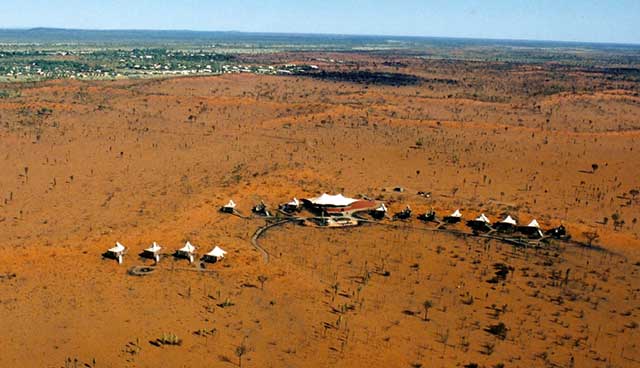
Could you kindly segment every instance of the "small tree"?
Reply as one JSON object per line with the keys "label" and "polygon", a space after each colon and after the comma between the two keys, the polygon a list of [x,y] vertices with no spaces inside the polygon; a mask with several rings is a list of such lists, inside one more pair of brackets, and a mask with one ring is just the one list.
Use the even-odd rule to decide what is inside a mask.
{"label": "small tree", "polygon": [[429,309],[433,307],[433,304],[431,300],[425,300],[423,303],[423,307],[425,311],[424,317],[424,321],[427,321],[428,319],[428,315]]}
{"label": "small tree", "polygon": [[620,217],[619,213],[615,212],[617,213],[615,213],[611,215],[611,219],[615,222],[619,221]]}
{"label": "small tree", "polygon": [[247,352],[247,348],[243,341],[239,346],[236,347],[235,351],[235,355],[238,357],[239,361],[239,367],[242,367],[242,358]]}
{"label": "small tree", "polygon": [[617,212],[613,214],[612,213],[611,217],[613,221],[614,229],[616,231],[624,225],[624,220],[622,220],[620,214]]}
{"label": "small tree", "polygon": [[596,230],[592,232],[583,232],[583,234],[587,240],[587,243],[589,247],[591,247],[595,241],[596,242],[600,237]]}
{"label": "small tree", "polygon": [[257,278],[261,285],[261,290],[265,289],[264,288],[264,284],[267,280],[268,279],[267,276],[263,275],[259,275]]}
{"label": "small tree", "polygon": [[443,332],[438,332],[437,337],[438,341],[443,344],[443,355],[446,351],[446,349],[450,334],[450,330],[449,329],[445,329],[447,330]]}
{"label": "small tree", "polygon": [[599,165],[595,163],[594,162],[591,166],[592,168],[592,172],[595,173],[599,167]]}

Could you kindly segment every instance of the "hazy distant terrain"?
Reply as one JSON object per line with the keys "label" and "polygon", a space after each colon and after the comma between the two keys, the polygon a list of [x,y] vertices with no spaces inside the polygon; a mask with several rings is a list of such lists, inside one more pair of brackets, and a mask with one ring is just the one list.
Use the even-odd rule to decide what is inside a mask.
{"label": "hazy distant terrain", "polygon": [[[640,80],[639,46],[545,42],[170,31],[87,31],[38,29],[0,31],[0,304],[0,367],[362,367],[559,367],[636,368],[640,363]],[[362,226],[339,229],[314,226],[310,211],[300,211],[302,221],[276,210],[279,204],[325,192],[378,200],[389,206],[388,218],[377,220],[364,212]],[[522,225],[536,219],[544,231],[563,225],[571,237],[532,239],[519,233],[474,234],[465,223],[446,224],[424,218],[432,210],[440,219],[458,208],[466,221],[484,214],[495,223],[509,215]],[[188,240],[202,255],[217,245],[229,252],[222,262],[206,265],[172,256]],[[128,248],[122,264],[101,255],[118,241]],[[163,246],[160,263],[138,256],[154,241]],[[252,207],[263,201],[275,217],[252,215]],[[218,210],[232,198],[237,204],[236,217]],[[409,205],[414,211],[411,219],[392,218]],[[132,271],[150,269],[144,278]]]}
{"label": "hazy distant terrain", "polygon": [[[298,74],[307,70],[308,65],[326,59],[320,56],[315,59],[308,57],[311,53],[337,53],[328,59],[340,64],[341,55],[356,53],[387,58],[407,57],[413,59],[458,60],[484,62],[546,64],[591,68],[619,77],[637,79],[640,75],[640,46],[633,45],[531,41],[412,37],[221,32],[132,30],[84,30],[37,28],[33,29],[0,29],[0,81],[32,81],[65,78],[88,80],[167,76],[204,75],[231,73],[277,74]],[[300,69],[296,64],[287,63],[288,57],[260,59],[258,55],[298,53],[310,62]]]}
{"label": "hazy distant terrain", "polygon": [[341,51],[360,50],[395,50],[414,51],[416,55],[429,56],[446,56],[454,58],[466,57],[457,53],[465,49],[469,58],[528,59],[549,60],[542,55],[550,53],[555,55],[554,59],[558,61],[558,55],[565,54],[559,58],[566,61],[592,60],[597,57],[629,63],[640,61],[640,45],[590,43],[547,41],[509,40],[396,36],[377,36],[322,34],[254,33],[238,32],[171,30],[85,30],[46,28],[35,28],[31,29],[0,29],[0,43],[5,43],[4,48],[26,44],[44,46],[65,46],[144,47],[164,46],[191,47],[231,46],[251,50],[263,49],[300,51],[307,50]]}

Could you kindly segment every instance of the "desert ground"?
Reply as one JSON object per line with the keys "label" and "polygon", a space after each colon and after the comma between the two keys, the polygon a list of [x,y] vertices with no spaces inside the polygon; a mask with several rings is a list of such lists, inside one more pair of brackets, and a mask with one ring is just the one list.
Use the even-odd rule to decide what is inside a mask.
{"label": "desert ground", "polygon": [[[574,67],[465,61],[445,61],[352,53],[322,56],[344,62],[324,65],[314,53],[256,56],[251,62],[312,62],[337,73],[330,78],[238,74],[206,77],[101,81],[60,80],[1,85],[15,92],[0,103],[0,367],[356,367],[367,365],[374,367],[640,367],[640,193],[640,84],[624,75]],[[259,242],[270,256],[268,262],[249,240],[266,221],[222,214],[217,209],[232,198],[245,215],[261,200],[271,206],[324,192],[363,195],[386,202],[392,213],[410,205],[416,214],[434,208],[440,216],[459,208],[467,220],[483,212],[494,221],[509,213],[524,224],[535,217],[546,229],[564,224],[575,240],[587,243],[585,232],[599,235],[590,247],[556,241],[538,249],[519,249],[501,242],[441,232],[415,219],[340,229],[322,229],[288,224],[265,231]],[[205,252],[217,244],[230,252],[224,260],[201,271],[168,255],[188,240]],[[130,276],[127,268],[152,262],[137,255],[155,240],[167,251],[154,273],[143,277]],[[416,76],[418,82],[394,83],[346,79],[344,71],[370,70]],[[130,248],[122,265],[101,255],[118,240]]]}

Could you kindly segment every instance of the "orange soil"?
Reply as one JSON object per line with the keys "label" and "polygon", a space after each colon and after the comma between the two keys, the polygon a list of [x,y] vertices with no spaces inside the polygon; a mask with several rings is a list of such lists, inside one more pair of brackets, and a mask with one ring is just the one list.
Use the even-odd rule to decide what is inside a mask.
{"label": "orange soil", "polygon": [[[640,362],[638,346],[640,247],[640,201],[627,193],[640,185],[640,104],[628,89],[582,95],[531,96],[517,88],[509,102],[480,101],[484,95],[508,95],[511,79],[543,77],[496,72],[487,64],[485,77],[475,64],[463,64],[454,78],[471,78],[476,85],[399,87],[367,86],[290,77],[227,75],[219,77],[103,82],[55,81],[19,86],[20,96],[0,101],[0,321],[0,367],[64,367],[67,357],[95,367],[232,366],[238,363],[234,348],[244,342],[249,349],[242,362],[246,367],[319,366],[457,366],[474,362],[486,366],[568,366],[573,355],[576,367],[636,367]],[[564,223],[575,238],[584,239],[582,232],[597,231],[601,236],[597,243],[613,254],[557,244],[552,249],[519,251],[505,245],[425,231],[428,226],[414,221],[395,227],[371,226],[340,230],[312,229],[288,225],[270,230],[260,242],[273,258],[267,264],[248,241],[262,222],[221,214],[216,209],[233,197],[244,214],[261,199],[272,205],[327,191],[383,199],[394,212],[409,204],[417,214],[433,207],[441,216],[459,207],[467,219],[483,211],[495,221],[507,212],[525,223],[536,217],[545,228]],[[144,262],[136,254],[156,240],[170,253],[188,239],[205,252],[217,244],[230,252],[224,262],[208,267],[216,273],[186,271],[186,262],[165,257],[153,276],[128,276],[125,269]],[[403,71],[426,76],[452,76],[452,65],[420,61]],[[123,266],[99,256],[117,240],[130,247]],[[489,284],[496,261],[515,268],[503,283]],[[170,332],[183,339],[182,346],[155,347],[148,342]],[[502,321],[509,329],[505,340],[495,338],[483,329]],[[434,303],[425,322],[422,304],[427,298]],[[613,212],[626,222],[618,229],[613,229]],[[206,338],[193,333],[203,329],[217,331]],[[430,200],[414,194],[420,190],[433,192]],[[224,308],[215,306],[228,298],[235,305]],[[395,185],[408,188],[403,194],[390,191]],[[352,56],[358,62],[373,63],[368,57]],[[258,275],[268,277],[262,291]],[[51,108],[54,112],[37,114],[41,107]],[[568,283],[560,285],[568,268]],[[478,101],[467,93],[479,92]]]}

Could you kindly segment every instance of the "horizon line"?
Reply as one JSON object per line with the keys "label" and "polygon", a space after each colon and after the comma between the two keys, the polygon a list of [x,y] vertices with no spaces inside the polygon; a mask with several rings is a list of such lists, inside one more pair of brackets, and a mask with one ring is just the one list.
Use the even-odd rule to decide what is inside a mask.
{"label": "horizon line", "polygon": [[513,38],[483,38],[463,36],[438,36],[416,35],[369,34],[347,33],[302,32],[258,31],[224,30],[209,30],[187,29],[180,28],[170,29],[138,28],[72,28],[58,27],[36,26],[31,26],[27,27],[0,27],[0,31],[22,31],[45,30],[80,31],[109,32],[125,31],[134,32],[179,32],[202,33],[230,33],[266,35],[310,36],[375,37],[379,38],[386,37],[433,39],[477,40],[485,41],[535,42],[574,44],[601,45],[634,46],[640,46],[640,43],[626,42],[581,41],[541,39]]}

